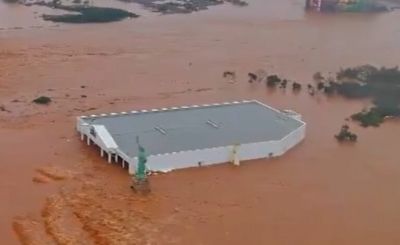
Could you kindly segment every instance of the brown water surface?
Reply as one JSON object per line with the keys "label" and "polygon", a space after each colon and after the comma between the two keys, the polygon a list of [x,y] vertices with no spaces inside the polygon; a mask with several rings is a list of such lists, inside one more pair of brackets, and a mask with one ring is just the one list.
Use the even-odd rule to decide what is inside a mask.
{"label": "brown water surface", "polygon": [[[125,244],[264,244],[400,244],[400,159],[397,153],[400,133],[400,122],[388,121],[379,128],[362,129],[351,123],[351,127],[360,137],[356,145],[339,145],[333,137],[348,116],[369,105],[367,101],[352,101],[319,95],[311,97],[305,91],[295,96],[289,91],[269,92],[263,84],[248,84],[247,73],[262,69],[305,84],[312,83],[312,74],[318,71],[333,72],[342,67],[366,64],[393,66],[400,64],[400,12],[368,15],[354,14],[326,15],[304,13],[301,0],[253,0],[247,9],[224,5],[191,15],[158,16],[150,14],[138,19],[99,25],[53,25],[32,17],[32,9],[20,6],[10,7],[0,4],[0,65],[0,103],[10,112],[0,112],[0,237],[2,244],[18,244],[19,240],[31,244]],[[308,125],[306,141],[279,159],[251,161],[236,169],[230,165],[184,170],[151,177],[152,194],[148,199],[135,196],[129,188],[130,179],[126,171],[101,159],[96,148],[89,148],[80,142],[74,130],[75,117],[79,115],[178,105],[229,101],[242,99],[257,99],[278,108],[291,108],[301,113]],[[48,106],[32,105],[30,101],[40,95],[50,96],[54,101]],[[227,70],[236,71],[236,83],[223,79],[221,74]]]}

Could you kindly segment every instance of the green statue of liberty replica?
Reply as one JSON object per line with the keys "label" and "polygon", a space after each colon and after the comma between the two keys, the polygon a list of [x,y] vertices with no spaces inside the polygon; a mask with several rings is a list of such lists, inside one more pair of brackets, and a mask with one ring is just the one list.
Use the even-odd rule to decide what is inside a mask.
{"label": "green statue of liberty replica", "polygon": [[138,146],[138,159],[137,166],[135,174],[133,181],[133,185],[131,187],[134,191],[143,194],[148,194],[150,191],[150,187],[149,182],[147,176],[147,166],[146,168],[147,157],[146,152],[143,146],[140,145],[139,141],[139,137],[136,137],[136,141]]}

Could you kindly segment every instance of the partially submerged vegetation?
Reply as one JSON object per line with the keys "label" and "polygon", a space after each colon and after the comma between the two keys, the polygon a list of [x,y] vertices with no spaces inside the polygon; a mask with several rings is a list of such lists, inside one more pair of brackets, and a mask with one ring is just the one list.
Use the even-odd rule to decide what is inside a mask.
{"label": "partially submerged vegetation", "polygon": [[361,112],[356,113],[351,116],[352,119],[356,121],[359,121],[362,126],[366,127],[370,126],[374,126],[376,127],[380,125],[384,120],[384,115],[380,113],[379,109],[375,108],[371,108],[370,110],[364,110]]}
{"label": "partially submerged vegetation", "polygon": [[[323,91],[329,95],[336,94],[347,98],[356,99],[371,99],[373,104],[371,108],[362,111],[351,116],[352,119],[359,122],[363,127],[374,126],[378,126],[383,122],[385,118],[392,117],[400,117],[400,72],[398,67],[390,68],[377,68],[370,65],[358,66],[360,67],[341,69],[336,75],[336,82],[333,78],[325,79],[321,79],[317,84],[318,89]],[[313,76],[318,78],[318,75]]]}
{"label": "partially submerged vegetation", "polygon": [[289,83],[291,83],[293,92],[297,92],[301,91],[302,87],[302,85],[301,84],[296,82],[292,82],[286,79],[282,78],[281,78],[277,75],[273,74],[275,75],[271,75],[267,76],[265,80],[267,88],[274,89],[278,87],[278,88],[282,89],[286,89]]}
{"label": "partially submerged vegetation", "polygon": [[335,137],[339,142],[356,142],[358,137],[357,135],[351,132],[349,126],[347,125],[343,125],[340,131]]}
{"label": "partially submerged vegetation", "polygon": [[50,97],[45,96],[41,96],[37,98],[32,101],[32,102],[37,104],[46,105],[50,104],[52,100],[51,99]]}
{"label": "partially submerged vegetation", "polygon": [[[28,5],[39,5],[67,11],[72,13],[57,15],[44,15],[42,16],[44,20],[55,22],[70,23],[102,23],[119,21],[128,18],[134,18],[139,17],[138,15],[122,9],[103,7],[91,6],[91,2],[87,0],[74,0],[70,1],[56,0],[35,0],[37,1],[19,2]],[[226,3],[226,2],[240,7],[249,5],[248,3],[242,0],[182,0],[178,1],[168,0],[164,0],[160,1],[156,0],[119,0],[126,2],[133,2],[141,5],[145,8],[153,12],[157,12],[163,14],[186,14],[208,9],[209,7]],[[19,1],[11,1],[15,3]]]}
{"label": "partially submerged vegetation", "polygon": [[53,15],[43,15],[43,19],[49,21],[55,22],[72,23],[101,23],[118,21],[122,20],[126,18],[135,18],[139,15],[123,10],[114,8],[98,7],[89,6],[83,5],[69,6],[59,5],[55,5],[54,8],[61,9],[67,11],[74,12],[73,14]]}
{"label": "partially submerged vegetation", "polygon": [[7,1],[11,3],[16,3],[23,4],[27,6],[38,5],[70,12],[71,13],[56,15],[50,15],[46,14],[42,15],[42,18],[47,21],[67,23],[102,23],[120,21],[127,18],[134,18],[139,17],[137,14],[121,9],[107,7],[103,7],[91,6],[89,0],[74,0],[70,1],[56,0],[41,0],[21,1],[15,0],[17,1]]}
{"label": "partially submerged vegetation", "polygon": [[[281,85],[282,79],[280,78],[276,75],[271,75],[266,78],[266,83],[267,87],[272,88],[276,88],[280,83]],[[285,86],[286,88],[286,83]]]}
{"label": "partially submerged vegetation", "polygon": [[292,87],[293,91],[297,92],[301,90],[302,88],[301,84],[296,82],[293,82]]}
{"label": "partially submerged vegetation", "polygon": [[[361,126],[366,127],[372,126],[377,127],[388,118],[400,118],[400,71],[398,67],[389,68],[383,67],[379,68],[369,65],[342,69],[333,76],[325,77],[319,72],[315,73],[313,77],[315,84],[307,84],[306,88],[309,95],[323,94],[327,96],[341,96],[350,99],[363,99],[371,101],[371,106],[351,115],[349,119],[358,122]],[[277,75],[266,75],[266,73],[262,76],[256,73],[248,73],[251,83],[256,80],[260,82],[264,81],[267,88],[275,91],[277,88],[285,90],[289,84],[291,89],[295,94],[302,90],[302,84],[282,78]],[[339,133],[335,137],[340,141],[357,141],[357,136],[349,131],[349,128],[346,124]]]}
{"label": "partially submerged vegetation", "polygon": [[151,11],[160,13],[165,14],[185,14],[203,10],[207,10],[211,6],[219,5],[225,3],[223,2],[228,2],[236,6],[243,7],[248,5],[248,3],[242,0],[192,0],[170,1],[146,0],[121,0],[124,1],[129,1],[137,3],[142,5],[146,8],[151,10]]}

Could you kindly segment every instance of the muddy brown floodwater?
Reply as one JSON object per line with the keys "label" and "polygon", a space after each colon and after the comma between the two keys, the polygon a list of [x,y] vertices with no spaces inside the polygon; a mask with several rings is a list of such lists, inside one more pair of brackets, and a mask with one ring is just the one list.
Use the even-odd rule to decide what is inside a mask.
{"label": "muddy brown floodwater", "polygon": [[[290,91],[268,92],[263,84],[247,84],[247,73],[260,69],[308,84],[316,71],[333,72],[342,67],[366,64],[392,66],[400,64],[400,12],[371,15],[331,15],[305,14],[301,0],[254,0],[245,8],[223,5],[196,14],[166,16],[148,15],[138,19],[99,25],[65,25],[34,28],[36,19],[24,22],[26,8],[9,11],[20,25],[0,20],[0,103],[6,110],[0,112],[0,244],[391,244],[400,244],[400,166],[399,149],[400,121],[388,121],[378,128],[363,129],[352,123],[351,127],[360,137],[356,145],[339,145],[333,137],[348,116],[368,105],[368,101],[355,101],[319,96],[312,97],[304,92],[294,96]],[[183,170],[150,177],[153,192],[149,198],[137,197],[129,189],[130,177],[120,167],[108,164],[98,156],[98,151],[81,143],[74,130],[75,117],[79,115],[177,105],[229,101],[242,99],[257,99],[278,108],[291,108],[301,113],[308,125],[306,140],[287,154],[277,159],[245,162],[238,168],[228,165]],[[32,105],[31,100],[41,95],[50,96],[54,101],[48,106]],[[224,80],[221,74],[227,70],[236,71],[236,82]]]}

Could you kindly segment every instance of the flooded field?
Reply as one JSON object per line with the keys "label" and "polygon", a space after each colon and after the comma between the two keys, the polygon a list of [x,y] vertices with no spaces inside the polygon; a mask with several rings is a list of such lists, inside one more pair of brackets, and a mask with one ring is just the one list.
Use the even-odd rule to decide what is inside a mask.
{"label": "flooded field", "polygon": [[[137,4],[104,1],[105,6],[118,7],[140,14],[140,18],[105,24],[55,24],[37,17],[42,11],[52,15],[55,10],[0,3],[0,106],[0,155],[0,239],[3,244],[282,244],[400,244],[400,177],[400,159],[397,153],[400,133],[400,122],[394,120],[385,122],[378,128],[361,128],[355,123],[348,123],[360,138],[356,144],[338,144],[334,138],[345,118],[367,106],[370,102],[322,96],[310,96],[304,91],[297,95],[289,91],[270,91],[261,83],[248,83],[248,73],[263,70],[270,74],[277,74],[305,85],[311,83],[314,72],[333,73],[341,68],[366,64],[392,66],[400,65],[400,13],[323,15],[304,12],[303,0],[251,0],[246,8],[225,4],[192,14],[163,16],[147,11]],[[291,108],[301,113],[308,125],[306,140],[282,158],[246,162],[238,169],[229,165],[185,170],[150,177],[152,193],[148,198],[137,197],[129,187],[131,180],[127,172],[101,159],[96,148],[87,148],[74,131],[75,117],[80,115],[158,107],[239,100],[256,99],[278,108]],[[50,105],[36,105],[30,102],[40,96],[52,97]],[[221,75],[227,70],[236,72],[236,81],[224,79]]]}

